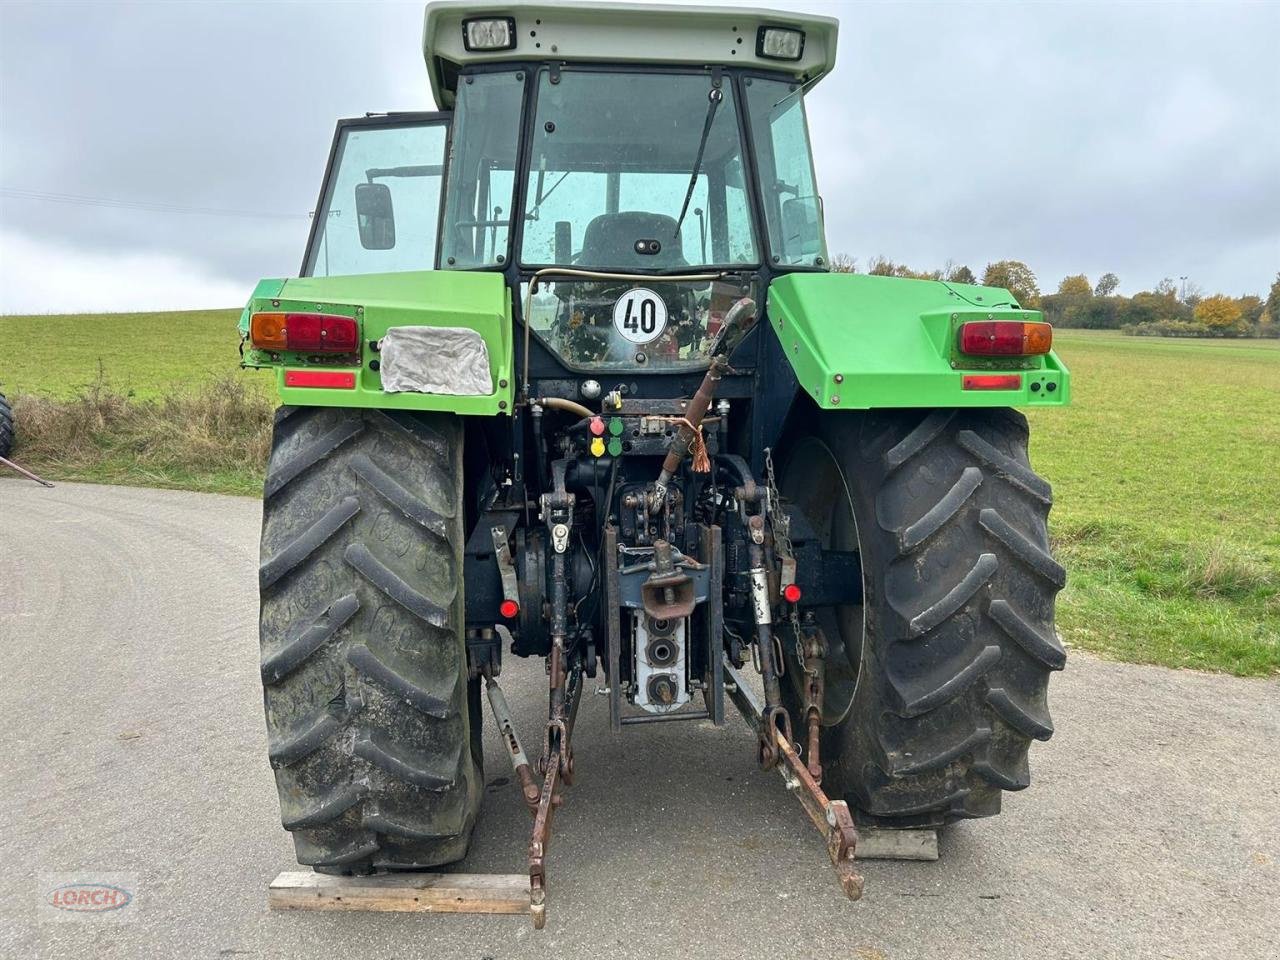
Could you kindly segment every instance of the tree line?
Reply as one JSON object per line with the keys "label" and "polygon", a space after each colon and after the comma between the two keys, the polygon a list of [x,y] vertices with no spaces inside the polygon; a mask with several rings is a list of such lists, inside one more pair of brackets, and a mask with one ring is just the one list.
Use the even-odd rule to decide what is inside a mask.
{"label": "tree line", "polygon": [[[1118,293],[1120,279],[1113,273],[1105,273],[1093,284],[1083,273],[1064,277],[1055,293],[1042,294],[1035,273],[1022,261],[1004,260],[988,264],[979,279],[968,266],[949,262],[939,269],[919,271],[879,255],[867,264],[866,274],[942,281],[1008,288],[1021,306],[1041,310],[1046,320],[1058,327],[1119,330],[1128,335],[1182,337],[1257,337],[1280,338],[1280,272],[1271,286],[1267,296],[1249,295],[1234,297],[1220,293],[1206,296],[1197,284],[1183,277],[1181,287],[1171,278],[1162,279],[1153,289],[1126,296]],[[831,258],[831,269],[837,272],[863,273],[856,259],[843,253]]]}

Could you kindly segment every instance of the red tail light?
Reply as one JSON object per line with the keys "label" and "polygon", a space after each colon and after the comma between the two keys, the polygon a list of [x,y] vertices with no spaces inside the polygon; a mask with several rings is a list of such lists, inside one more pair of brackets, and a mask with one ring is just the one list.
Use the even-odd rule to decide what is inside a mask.
{"label": "red tail light", "polygon": [[358,344],[358,326],[355,320],[347,317],[319,314],[289,313],[285,318],[286,340],[289,350],[302,352],[354,353]]}
{"label": "red tail light", "polygon": [[959,329],[959,348],[962,353],[980,356],[1026,356],[1047,354],[1052,347],[1052,327],[1049,323],[1012,321],[984,321],[964,323]]}
{"label": "red tail light", "polygon": [[304,313],[257,313],[251,319],[251,341],[256,348],[276,351],[285,350],[304,353],[326,353],[353,354],[359,351],[359,326],[354,318],[333,315]]}
{"label": "red tail light", "polygon": [[520,607],[516,601],[509,599],[505,599],[500,603],[499,612],[501,617],[508,620],[514,619],[519,613]]}
{"label": "red tail light", "polygon": [[963,380],[963,390],[1016,390],[1021,388],[1022,378],[1020,374],[998,375],[964,375]]}
{"label": "red tail light", "polygon": [[793,583],[786,586],[783,590],[783,597],[789,603],[798,603],[801,598],[802,594],[801,588],[797,585]]}

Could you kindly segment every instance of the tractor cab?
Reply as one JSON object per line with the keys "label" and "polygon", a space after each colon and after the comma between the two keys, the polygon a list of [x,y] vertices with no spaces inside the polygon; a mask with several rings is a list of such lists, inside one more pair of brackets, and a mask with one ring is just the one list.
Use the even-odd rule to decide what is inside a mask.
{"label": "tractor cab", "polygon": [[370,116],[340,124],[303,267],[304,277],[431,270],[502,272],[538,345],[539,361],[553,357],[572,371],[665,372],[705,368],[729,307],[744,296],[761,303],[769,276],[785,270],[823,270],[827,259],[802,94],[832,66],[836,21],[767,11],[688,11],[610,3],[606,9],[570,4],[437,3],[427,9],[424,50],[439,113]]}

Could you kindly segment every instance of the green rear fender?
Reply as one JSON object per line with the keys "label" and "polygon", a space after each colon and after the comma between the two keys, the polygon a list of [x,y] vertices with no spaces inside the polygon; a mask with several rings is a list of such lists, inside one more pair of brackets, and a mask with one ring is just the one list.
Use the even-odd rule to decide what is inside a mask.
{"label": "green rear fender", "polygon": [[[474,415],[492,415],[511,412],[513,396],[513,329],[510,297],[502,274],[486,272],[425,271],[260,281],[240,320],[245,366],[274,368],[281,403],[292,405],[363,407],[451,412]],[[459,326],[477,331],[484,339],[489,357],[492,393],[479,396],[384,392],[376,366],[378,355],[369,348],[370,341],[380,339],[392,326]],[[317,362],[303,355],[254,350],[247,340],[251,315],[256,312],[319,312],[357,318],[361,329],[361,351],[358,365]],[[285,386],[288,371],[318,369],[355,374],[355,389]]]}
{"label": "green rear fender", "polygon": [[[1043,320],[1040,312],[1019,308],[1008,290],[935,281],[838,273],[795,273],[772,282],[767,301],[769,321],[802,387],[822,409],[1043,406],[1067,404],[1070,396],[1069,373],[1055,352],[1041,357],[986,360],[957,353],[957,331],[964,322],[992,320]],[[982,377],[1003,373],[1020,375],[1014,389],[977,389]]]}

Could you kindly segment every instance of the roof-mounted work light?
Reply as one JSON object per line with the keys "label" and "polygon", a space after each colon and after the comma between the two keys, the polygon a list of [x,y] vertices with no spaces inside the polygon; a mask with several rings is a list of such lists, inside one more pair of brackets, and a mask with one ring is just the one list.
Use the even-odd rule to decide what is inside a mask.
{"label": "roof-mounted work light", "polygon": [[803,53],[805,36],[803,31],[790,28],[770,26],[763,26],[758,29],[756,54],[760,57],[773,60],[794,61],[799,60]]}
{"label": "roof-mounted work light", "polygon": [[516,48],[516,33],[514,17],[463,20],[462,24],[464,47],[469,52],[479,52],[509,50]]}

